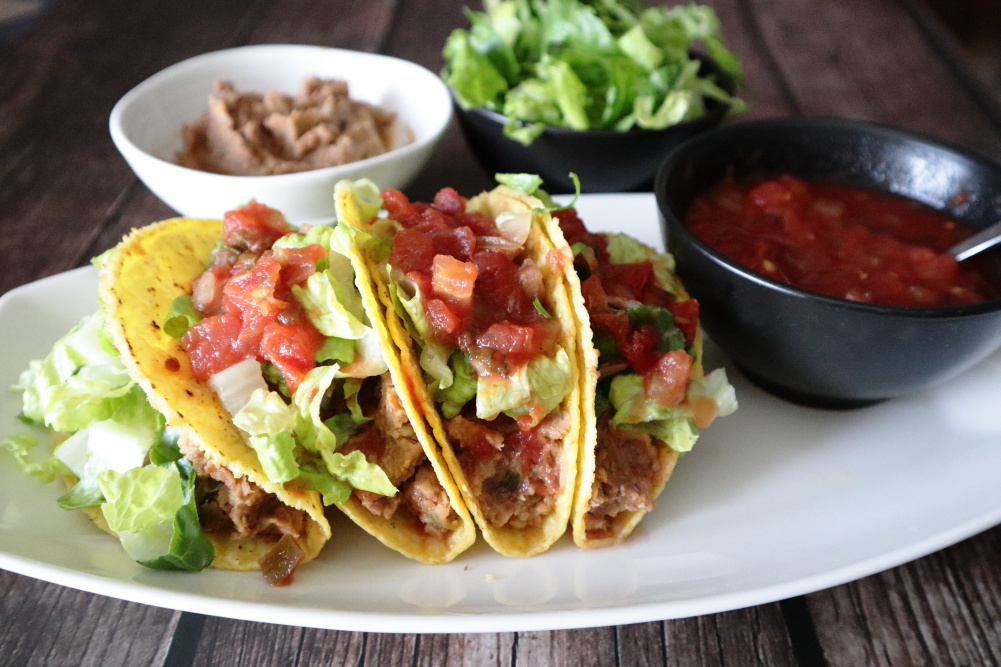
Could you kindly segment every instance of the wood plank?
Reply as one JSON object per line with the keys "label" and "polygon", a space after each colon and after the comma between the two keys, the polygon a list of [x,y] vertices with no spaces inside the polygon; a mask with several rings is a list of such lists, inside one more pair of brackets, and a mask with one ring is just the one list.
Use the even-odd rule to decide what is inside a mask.
{"label": "wood plank", "polygon": [[689,665],[756,664],[777,667],[797,665],[791,640],[788,635],[780,606],[776,603],[728,612],[692,618],[666,621],[666,664],[682,667]]}
{"label": "wood plank", "polygon": [[[115,220],[123,199],[131,197],[129,189],[136,186],[144,190],[112,145],[107,129],[108,114],[116,101],[133,86],[163,68],[191,55],[251,42],[293,42],[325,44],[372,51],[382,44],[391,17],[392,1],[369,2],[361,12],[348,0],[318,8],[314,3],[267,0],[215,2],[205,6],[189,3],[159,3],[147,6],[129,2],[89,3],[69,0],[46,11],[24,37],[0,48],[0,58],[16,75],[0,79],[0,153],[6,157],[0,165],[0,257],[22,257],[22,261],[0,263],[0,293],[22,283],[85,263],[91,256],[109,247],[128,228],[166,217],[171,210],[160,206],[154,217],[131,217],[109,235],[97,236],[106,222]],[[150,48],[150,44],[167,44],[168,48]],[[48,239],[44,245],[35,241],[40,237]],[[33,234],[20,232],[29,226]]]}
{"label": "wood plank", "polygon": [[356,632],[343,632],[313,629],[305,629],[300,646],[298,662],[303,665],[328,665],[332,667],[364,664],[363,655],[365,644],[365,634]]}
{"label": "wood plank", "polygon": [[260,667],[295,664],[303,638],[304,631],[301,627],[250,622],[214,617],[204,617],[196,648],[191,653],[193,667],[206,666]]}
{"label": "wood plank", "polygon": [[[413,0],[400,4],[384,48],[385,54],[413,61],[438,74],[445,65],[441,50],[448,35],[453,28],[469,26],[462,12],[463,2],[439,2],[435,0]],[[407,190],[407,194],[414,200],[430,201],[440,187],[451,186],[462,194],[470,196],[493,185],[492,175],[487,173],[474,158],[463,137],[457,121],[453,120],[439,146],[423,172]]]}
{"label": "wood plank", "polygon": [[668,660],[665,622],[644,623],[618,626],[616,630],[617,664],[633,667],[653,667],[657,665],[666,665]]}
{"label": "wood plank", "polygon": [[179,616],[177,612],[95,595],[4,571],[0,571],[0,656],[0,664],[9,665],[80,666],[108,667],[161,664],[168,651],[170,638]]}
{"label": "wood plank", "polygon": [[365,637],[364,652],[362,658],[364,663],[370,665],[385,665],[389,667],[409,667],[414,664],[417,651],[418,635],[412,634],[399,634],[367,633]]}
{"label": "wood plank", "polygon": [[808,595],[809,606],[816,620],[818,636],[830,665],[956,665],[1001,664],[1001,629],[997,621],[1001,614],[1001,529],[994,529],[915,562],[842,586]]}
{"label": "wood plank", "polygon": [[[0,264],[0,292],[31,279],[68,269],[89,259],[95,237],[115,203],[135,178],[114,148],[107,130],[108,115],[114,103],[133,85],[176,60],[234,42],[233,24],[250,3],[228,0],[203,6],[189,3],[157,3],[147,6],[129,2],[91,3],[69,0],[46,11],[24,36],[0,48],[0,61],[13,63],[19,73],[0,110],[0,153],[6,157],[0,165],[0,257],[19,257],[19,261]],[[151,44],[171,44],[170,48],[151,48]]]}
{"label": "wood plank", "polygon": [[616,665],[616,633],[614,627],[603,627],[545,632],[522,632],[518,633],[513,664],[526,666],[545,665],[549,667],[566,667],[582,665]]}
{"label": "wood plank", "polygon": [[514,664],[513,659],[516,637],[516,633],[496,633],[468,634],[455,633],[451,634],[431,634],[418,636],[418,645],[413,667],[457,667],[463,665],[475,665],[479,667],[508,667]]}
{"label": "wood plank", "polygon": [[901,4],[887,0],[878,0],[878,10],[873,9],[872,0],[847,0],[835,3],[805,4],[796,0],[751,0],[754,15],[769,51],[783,56],[775,58],[776,66],[792,94],[797,109],[807,115],[831,115],[886,123],[939,137],[995,157],[1001,156],[1001,140],[994,122],[949,69],[910,14]]}

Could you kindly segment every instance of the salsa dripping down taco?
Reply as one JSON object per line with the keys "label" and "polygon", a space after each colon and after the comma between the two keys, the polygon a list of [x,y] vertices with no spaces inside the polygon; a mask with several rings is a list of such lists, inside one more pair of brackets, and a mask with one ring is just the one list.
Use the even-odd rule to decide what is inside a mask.
{"label": "salsa dripping down taco", "polygon": [[412,202],[398,190],[381,191],[369,181],[339,183],[335,194],[345,215],[340,219],[358,229],[355,248],[365,258],[367,290],[378,297],[412,395],[425,417],[419,425],[434,437],[485,540],[502,555],[528,557],[546,550],[565,532],[569,518],[577,469],[580,386],[573,310],[563,273],[573,260],[568,249],[554,249],[535,218],[547,215],[541,202],[514,188],[501,186],[467,200],[450,188],[440,190],[431,204]]}
{"label": "salsa dripping down taco", "polygon": [[689,297],[674,271],[674,259],[622,234],[589,233],[574,208],[554,210],[546,231],[555,246],[569,249],[575,258],[566,275],[578,320],[582,373],[582,437],[579,460],[579,477],[571,523],[574,542],[583,549],[620,544],[651,509],[670,477],[680,456],[691,450],[701,430],[719,416],[726,416],[738,408],[735,395],[722,368],[705,376],[702,365],[702,341],[698,321],[698,303]]}
{"label": "salsa dripping down taco", "polygon": [[425,432],[412,426],[419,417],[408,393],[400,391],[401,376],[388,333],[379,320],[370,316],[371,301],[357,288],[349,227],[321,225],[292,229],[279,212],[253,202],[227,214],[213,252],[202,256],[204,272],[190,283],[190,300],[175,311],[189,314],[191,324],[176,332],[191,362],[193,381],[212,388],[249,446],[245,451],[257,457],[269,479],[287,489],[318,491],[325,505],[335,504],[363,529],[404,556],[426,563],[448,563],[475,541],[475,527],[441,456]]}

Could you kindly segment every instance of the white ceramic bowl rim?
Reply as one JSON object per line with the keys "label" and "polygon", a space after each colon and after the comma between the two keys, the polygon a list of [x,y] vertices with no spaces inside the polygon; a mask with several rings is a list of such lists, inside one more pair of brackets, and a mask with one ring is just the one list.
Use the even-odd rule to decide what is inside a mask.
{"label": "white ceramic bowl rim", "polygon": [[[414,62],[379,54],[312,45],[265,44],[244,46],[204,53],[178,62],[156,73],[133,88],[114,105],[109,118],[109,129],[115,144],[130,146],[166,169],[189,173],[199,173],[205,177],[222,181],[243,181],[249,183],[264,181],[274,184],[285,181],[314,177],[320,179],[328,177],[331,173],[348,166],[360,168],[377,165],[418,150],[437,139],[451,120],[451,99],[446,86],[435,74]],[[161,158],[135,143],[127,134],[123,125],[123,117],[134,103],[157,90],[163,83],[200,69],[207,64],[223,58],[235,57],[247,53],[270,51],[276,54],[300,50],[303,57],[320,53],[348,58],[363,58],[413,68],[415,75],[427,77],[429,84],[437,82],[438,86],[429,85],[429,94],[438,93],[434,103],[443,103],[448,110],[430,131],[418,134],[413,127],[407,129],[414,133],[413,141],[382,154],[350,163],[300,172],[273,175],[247,176],[220,174],[192,169]],[[183,128],[178,126],[177,131],[179,136]]]}

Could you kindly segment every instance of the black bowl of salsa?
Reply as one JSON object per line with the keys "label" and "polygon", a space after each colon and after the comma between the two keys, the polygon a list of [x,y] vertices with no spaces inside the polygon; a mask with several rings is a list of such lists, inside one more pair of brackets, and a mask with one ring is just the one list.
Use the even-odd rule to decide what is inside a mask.
{"label": "black bowl of salsa", "polygon": [[[676,258],[679,275],[701,306],[701,322],[707,333],[752,381],[772,393],[801,404],[831,408],[855,408],[908,394],[953,377],[976,364],[1001,347],[1001,251],[988,251],[957,266],[941,252],[963,236],[1001,220],[1001,165],[940,141],[887,126],[834,118],[788,118],[744,122],[713,130],[679,146],[663,160],[654,188],[670,251]],[[881,192],[910,199],[903,213],[894,208],[874,228],[857,216],[884,214]],[[959,224],[939,231],[929,215]],[[851,283],[845,276],[857,273],[861,283]]]}

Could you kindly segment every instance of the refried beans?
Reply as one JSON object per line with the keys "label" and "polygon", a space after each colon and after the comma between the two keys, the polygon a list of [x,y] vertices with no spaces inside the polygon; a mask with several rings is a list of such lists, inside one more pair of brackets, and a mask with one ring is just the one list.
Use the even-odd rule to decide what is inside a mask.
{"label": "refried beans", "polygon": [[198,170],[222,174],[251,176],[291,173],[339,165],[379,155],[393,148],[392,132],[395,114],[366,103],[351,100],[346,81],[310,78],[305,81],[300,92],[293,97],[270,90],[265,95],[236,91],[229,80],[216,81],[207,112],[195,123],[184,128],[185,150],[176,157],[177,164]]}

